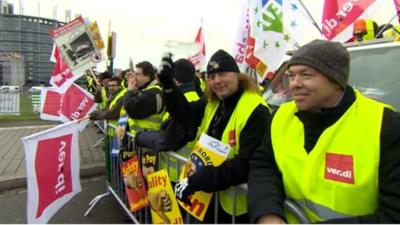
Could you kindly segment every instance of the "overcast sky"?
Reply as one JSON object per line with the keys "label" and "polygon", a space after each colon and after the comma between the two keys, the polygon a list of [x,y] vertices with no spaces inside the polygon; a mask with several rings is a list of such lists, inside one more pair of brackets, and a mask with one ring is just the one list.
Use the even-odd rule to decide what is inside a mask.
{"label": "overcast sky", "polygon": [[[99,25],[104,41],[109,30],[109,21],[111,21],[111,30],[117,32],[117,46],[116,57],[113,67],[125,69],[128,67],[129,56],[133,58],[134,63],[144,60],[148,60],[158,66],[161,54],[164,50],[164,42],[168,40],[175,40],[185,42],[193,42],[196,35],[202,18],[205,34],[207,59],[214,52],[220,48],[232,53],[233,45],[237,30],[239,17],[241,13],[243,0],[111,0],[7,0],[14,5],[15,13],[19,15],[21,1],[23,8],[23,14],[29,15],[53,18],[55,6],[57,9],[57,20],[65,21],[65,10],[71,9],[73,18],[75,14],[80,14],[91,21],[96,21]],[[387,23],[395,13],[393,0],[385,0],[372,18],[379,24]],[[322,14],[323,0],[302,0],[316,21],[320,23]],[[318,37],[318,32],[311,32],[302,40],[297,40],[301,45]],[[100,65],[99,70],[104,69],[104,65]],[[397,25],[397,17],[393,23]]]}

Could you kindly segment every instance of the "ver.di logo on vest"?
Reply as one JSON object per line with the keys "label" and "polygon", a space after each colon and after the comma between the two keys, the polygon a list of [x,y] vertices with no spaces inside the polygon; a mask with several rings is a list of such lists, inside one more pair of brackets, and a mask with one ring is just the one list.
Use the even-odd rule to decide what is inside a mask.
{"label": "ver.di logo on vest", "polygon": [[326,153],[326,158],[325,179],[331,180],[345,183],[354,184],[354,177],[353,156],[351,155],[347,155],[330,153]]}

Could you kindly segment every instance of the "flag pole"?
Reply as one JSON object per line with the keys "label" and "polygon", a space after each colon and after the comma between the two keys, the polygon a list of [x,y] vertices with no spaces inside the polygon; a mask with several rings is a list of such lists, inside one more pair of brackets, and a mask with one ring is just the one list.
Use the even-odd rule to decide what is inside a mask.
{"label": "flag pole", "polygon": [[[398,15],[397,16],[397,11],[394,16],[388,21],[389,22],[385,24],[385,25],[378,33],[375,37],[376,38],[382,34],[385,30],[392,22]],[[396,32],[400,32],[398,31],[395,29]]]}
{"label": "flag pole", "polygon": [[319,31],[322,36],[323,34],[323,33],[321,29],[318,25],[313,17],[310,13],[305,5],[302,1],[303,0],[299,0],[299,2],[301,5],[305,10],[308,16],[311,20],[312,23],[317,29]]}
{"label": "flag pole", "polygon": [[92,69],[88,69],[86,72],[86,75],[91,76],[94,80],[96,83],[96,85],[100,85],[100,83],[97,78],[95,74],[93,73]]}

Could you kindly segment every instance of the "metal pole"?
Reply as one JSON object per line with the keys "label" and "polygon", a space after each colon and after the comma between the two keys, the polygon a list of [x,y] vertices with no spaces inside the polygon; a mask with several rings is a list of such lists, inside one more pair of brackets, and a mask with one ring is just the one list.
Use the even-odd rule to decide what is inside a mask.
{"label": "metal pole", "polygon": [[[386,23],[386,24],[378,33],[375,37],[376,38],[382,34],[385,29],[386,28],[387,28],[396,17],[397,15],[397,11],[394,16],[387,22],[389,23]],[[396,31],[398,32],[397,29]]]}
{"label": "metal pole", "polygon": [[109,72],[112,77],[113,75],[113,58],[110,59]]}
{"label": "metal pole", "polygon": [[301,0],[299,0],[299,2],[304,9],[308,16],[311,20],[313,25],[317,28],[321,35],[323,35],[323,33],[321,29],[316,22],[313,17],[308,10],[305,5]]}

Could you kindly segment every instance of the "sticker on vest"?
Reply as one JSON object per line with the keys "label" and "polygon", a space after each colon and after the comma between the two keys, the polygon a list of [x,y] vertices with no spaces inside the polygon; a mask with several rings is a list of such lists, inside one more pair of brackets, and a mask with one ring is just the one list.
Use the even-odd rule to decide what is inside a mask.
{"label": "sticker on vest", "polygon": [[347,155],[330,153],[326,153],[326,158],[325,179],[351,184],[354,184],[354,177],[353,156],[351,155]]}
{"label": "sticker on vest", "polygon": [[230,132],[229,130],[229,145],[232,147],[236,146],[236,132],[235,130],[231,130]]}

